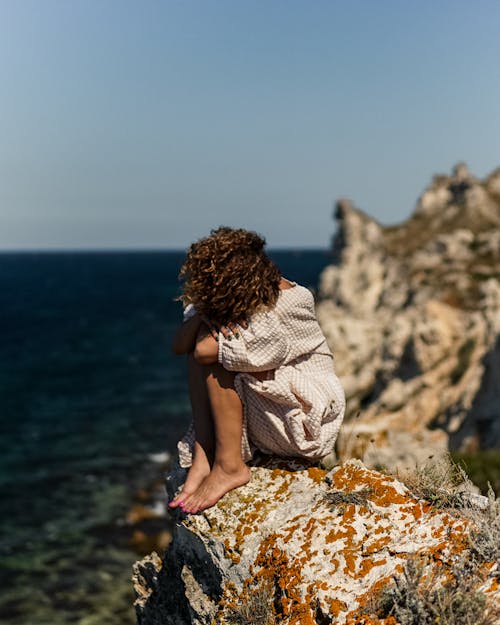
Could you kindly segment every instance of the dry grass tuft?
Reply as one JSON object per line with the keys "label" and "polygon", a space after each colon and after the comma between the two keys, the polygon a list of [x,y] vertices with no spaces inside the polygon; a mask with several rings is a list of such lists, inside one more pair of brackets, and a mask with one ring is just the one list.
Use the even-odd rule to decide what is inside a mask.
{"label": "dry grass tuft", "polygon": [[456,511],[472,521],[472,527],[469,533],[469,540],[471,556],[478,565],[487,562],[497,563],[500,570],[500,501],[489,484],[487,498],[476,494],[477,489],[471,481],[465,471],[448,456],[434,463],[429,463],[422,467],[417,467],[415,471],[398,477],[409,489],[415,496],[427,500],[436,508]]}
{"label": "dry grass tuft", "polygon": [[462,509],[468,506],[471,500],[476,494],[477,489],[471,481],[465,471],[457,464],[453,462],[450,456],[445,456],[435,461],[431,460],[423,466],[418,466],[413,470],[395,476],[404,483],[415,496],[429,502],[437,509]]}
{"label": "dry grass tuft", "polygon": [[431,570],[428,561],[422,558],[415,558],[407,561],[402,574],[394,577],[394,583],[384,589],[369,609],[380,618],[394,617],[399,625],[472,625],[497,625],[500,614],[499,607],[488,603],[486,596],[477,590],[483,579],[478,577],[475,565],[466,558],[460,559],[446,576],[440,575],[436,569]]}
{"label": "dry grass tuft", "polygon": [[273,609],[273,590],[271,584],[261,581],[259,585],[252,589],[248,589],[248,593],[246,598],[239,606],[230,608],[225,615],[225,622],[229,625],[276,625],[275,615]]}
{"label": "dry grass tuft", "polygon": [[488,491],[487,506],[481,509],[470,506],[464,510],[465,514],[473,523],[473,528],[470,532],[469,537],[469,542],[472,556],[479,564],[485,562],[492,562],[497,564],[499,575],[500,573],[500,499],[496,498],[491,485]]}

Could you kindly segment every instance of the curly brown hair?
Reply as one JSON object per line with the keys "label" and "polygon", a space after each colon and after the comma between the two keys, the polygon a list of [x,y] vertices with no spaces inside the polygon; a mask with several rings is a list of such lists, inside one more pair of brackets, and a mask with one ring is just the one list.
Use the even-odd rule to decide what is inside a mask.
{"label": "curly brown hair", "polygon": [[279,296],[280,272],[264,251],[265,239],[256,233],[242,229],[233,229],[226,226],[211,231],[211,235],[197,241],[190,246],[186,260],[181,268],[180,279],[184,282],[182,294],[180,298],[184,305],[191,303],[198,312],[221,324],[245,320],[257,311],[273,307]]}

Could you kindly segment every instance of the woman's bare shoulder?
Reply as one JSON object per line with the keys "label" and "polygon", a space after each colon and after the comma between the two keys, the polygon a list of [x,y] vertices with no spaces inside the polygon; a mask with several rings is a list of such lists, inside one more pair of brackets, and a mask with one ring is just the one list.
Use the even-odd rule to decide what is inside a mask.
{"label": "woman's bare shoulder", "polygon": [[297,283],[289,280],[283,277],[282,277],[279,285],[279,289],[283,291],[295,288],[297,285]]}

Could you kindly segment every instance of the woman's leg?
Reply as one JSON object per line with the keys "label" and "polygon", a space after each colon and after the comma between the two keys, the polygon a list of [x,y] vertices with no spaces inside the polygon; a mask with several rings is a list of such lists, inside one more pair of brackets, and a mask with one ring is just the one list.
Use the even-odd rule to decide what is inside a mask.
{"label": "woman's leg", "polygon": [[215,437],[207,386],[207,378],[209,372],[206,366],[199,364],[191,352],[188,356],[188,382],[195,434],[195,440],[193,454],[193,461],[182,489],[169,505],[171,507],[176,507],[185,501],[187,497],[195,491],[203,480],[209,473],[214,459]]}
{"label": "woman's leg", "polygon": [[214,461],[210,472],[201,482],[195,491],[184,500],[183,507],[186,512],[194,513],[212,506],[227,492],[248,482],[250,478],[250,471],[242,459],[241,452],[243,409],[241,401],[234,387],[235,373],[225,370],[218,362],[210,365],[205,365],[207,372],[206,385],[215,438],[215,450]]}

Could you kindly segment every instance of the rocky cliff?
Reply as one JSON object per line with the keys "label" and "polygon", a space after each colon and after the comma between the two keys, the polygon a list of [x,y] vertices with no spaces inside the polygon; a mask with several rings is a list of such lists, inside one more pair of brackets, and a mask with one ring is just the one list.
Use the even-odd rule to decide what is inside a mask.
{"label": "rocky cliff", "polygon": [[412,217],[399,225],[384,227],[345,200],[338,201],[335,214],[338,226],[333,245],[333,263],[322,273],[319,291],[318,317],[335,355],[336,367],[346,389],[350,422],[344,427],[338,442],[340,458],[359,457],[372,466],[398,467],[419,463],[447,448],[474,451],[480,448],[500,446],[500,168],[483,181],[473,177],[464,165],[457,165],[451,176],[437,176],[420,198]]}
{"label": "rocky cliff", "polygon": [[[351,461],[328,472],[318,468],[278,464],[253,467],[250,483],[225,495],[217,505],[200,515],[182,516],[179,510],[172,544],[163,558],[154,553],[136,564],[134,572],[138,625],[393,625],[397,623],[451,623],[455,625],[472,622],[493,625],[500,595],[498,583],[498,544],[500,512],[496,503],[460,490],[444,501],[449,507],[460,500],[463,510],[440,510],[438,498],[432,504],[414,495],[399,480],[367,469],[358,461]],[[171,474],[168,484],[170,497],[183,479],[182,472]],[[456,619],[459,610],[468,620]],[[441,485],[434,484],[436,495]]]}

